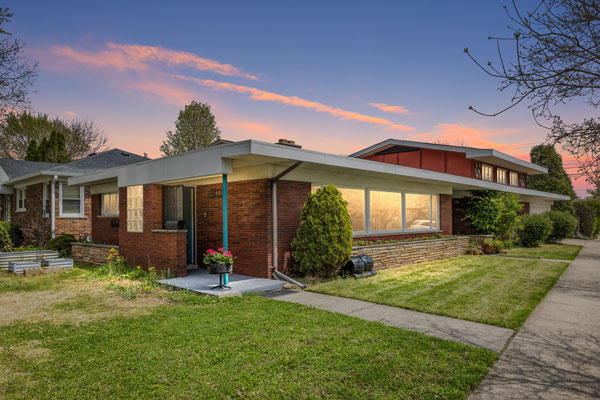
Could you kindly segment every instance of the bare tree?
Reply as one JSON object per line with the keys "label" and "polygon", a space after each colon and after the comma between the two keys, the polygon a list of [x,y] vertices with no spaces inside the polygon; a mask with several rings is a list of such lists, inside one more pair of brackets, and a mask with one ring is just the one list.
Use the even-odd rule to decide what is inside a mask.
{"label": "bare tree", "polygon": [[[557,105],[581,98],[594,109],[600,105],[600,0],[541,0],[533,11],[523,12],[513,0],[511,7],[504,7],[511,22],[510,28],[512,35],[508,37],[489,37],[496,42],[498,58],[497,63],[481,63],[465,48],[465,53],[488,75],[501,80],[500,91],[512,90],[511,104],[495,113],[486,113],[469,106],[472,110],[481,115],[496,116],[523,102],[527,102],[537,123],[549,129],[548,140],[559,144],[580,161],[580,173],[591,183],[598,182],[600,169],[600,120],[593,118],[587,119],[582,122],[566,124],[552,109]],[[512,44],[515,53],[507,59],[503,46],[506,42]],[[540,117],[548,120],[552,126],[544,126],[540,121]]]}
{"label": "bare tree", "polygon": [[37,64],[28,63],[23,55],[24,46],[19,40],[10,38],[11,34],[2,28],[3,24],[10,21],[13,15],[8,8],[0,8],[0,112],[0,116],[4,116],[8,110],[21,108],[29,103],[27,95],[29,89],[32,85],[37,75]]}

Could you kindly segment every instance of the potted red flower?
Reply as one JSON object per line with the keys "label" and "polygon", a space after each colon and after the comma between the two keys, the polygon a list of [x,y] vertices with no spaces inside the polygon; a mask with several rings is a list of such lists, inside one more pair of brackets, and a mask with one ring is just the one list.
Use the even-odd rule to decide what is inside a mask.
{"label": "potted red flower", "polygon": [[223,248],[219,248],[218,250],[208,249],[205,254],[203,260],[204,264],[207,265],[209,273],[214,274],[229,274],[232,272],[233,258],[232,253],[228,251]]}

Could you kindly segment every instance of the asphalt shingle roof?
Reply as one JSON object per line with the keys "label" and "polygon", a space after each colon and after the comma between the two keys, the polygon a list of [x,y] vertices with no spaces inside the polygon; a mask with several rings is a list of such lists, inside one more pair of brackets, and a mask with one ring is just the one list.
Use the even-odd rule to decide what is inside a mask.
{"label": "asphalt shingle roof", "polygon": [[55,163],[39,162],[19,160],[7,159],[0,159],[0,169],[2,169],[6,175],[6,179],[12,179],[35,172],[55,167],[61,164]]}

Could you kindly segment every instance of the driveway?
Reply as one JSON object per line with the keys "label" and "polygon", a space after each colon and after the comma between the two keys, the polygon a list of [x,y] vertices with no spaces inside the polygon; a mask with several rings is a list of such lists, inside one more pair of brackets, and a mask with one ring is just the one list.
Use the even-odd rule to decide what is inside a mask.
{"label": "driveway", "polygon": [[471,396],[472,400],[481,399],[600,399],[600,240],[585,241],[585,246],[564,273],[561,278],[520,329],[492,370]]}

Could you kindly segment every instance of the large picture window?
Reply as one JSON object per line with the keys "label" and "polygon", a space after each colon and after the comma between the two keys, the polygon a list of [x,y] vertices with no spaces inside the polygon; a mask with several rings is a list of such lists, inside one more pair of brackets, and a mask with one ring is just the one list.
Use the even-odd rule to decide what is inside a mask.
{"label": "large picture window", "polygon": [[143,188],[142,184],[137,186],[131,186],[127,187],[127,232],[143,232]]}
{"label": "large picture window", "polygon": [[370,205],[370,218],[369,231],[402,231],[402,193],[377,191],[372,190],[369,191]]}
{"label": "large picture window", "polygon": [[118,204],[119,200],[119,193],[105,193],[101,195],[101,215],[106,216],[118,216],[119,212],[119,208]]}
{"label": "large picture window", "polygon": [[[371,234],[438,230],[439,226],[439,199],[438,195],[408,193],[366,189],[337,188],[348,203],[348,209],[354,234]],[[313,185],[315,191],[318,186]]]}
{"label": "large picture window", "polygon": [[80,217],[84,215],[83,210],[84,188],[79,186],[70,186],[61,182],[59,186],[59,216],[64,217]]}
{"label": "large picture window", "polygon": [[350,216],[353,232],[366,232],[365,223],[365,191],[361,189],[338,188],[342,194],[343,198],[348,202],[348,209]]}

